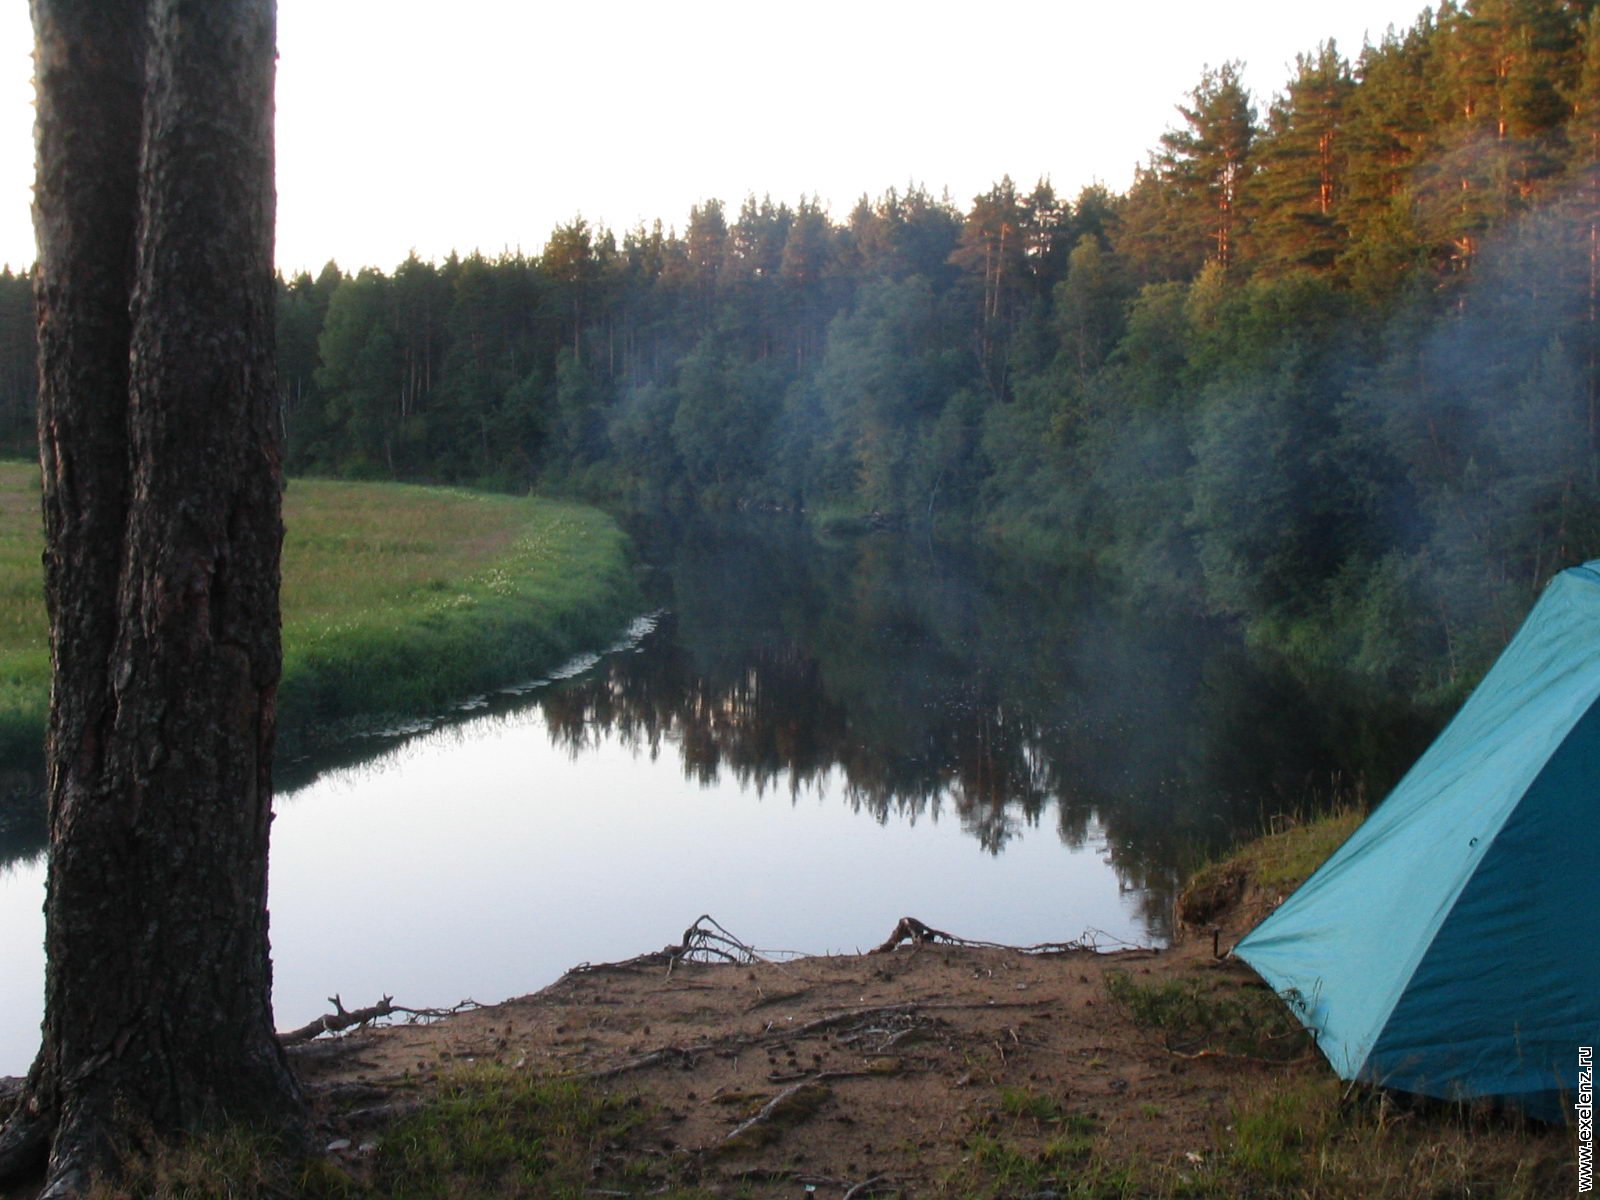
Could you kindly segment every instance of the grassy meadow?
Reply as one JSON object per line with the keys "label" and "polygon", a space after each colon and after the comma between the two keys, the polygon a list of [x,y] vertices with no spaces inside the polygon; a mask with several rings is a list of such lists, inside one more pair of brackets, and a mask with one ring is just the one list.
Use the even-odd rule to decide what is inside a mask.
{"label": "grassy meadow", "polygon": [[[284,679],[280,689],[280,748],[292,753],[380,721],[426,714],[480,690],[553,667],[564,657],[608,638],[637,603],[624,536],[609,518],[592,509],[559,502],[402,485],[293,480],[286,491],[283,601]],[[49,687],[48,639],[41,594],[41,534],[37,470],[31,463],[0,463],[0,762],[38,762]]]}

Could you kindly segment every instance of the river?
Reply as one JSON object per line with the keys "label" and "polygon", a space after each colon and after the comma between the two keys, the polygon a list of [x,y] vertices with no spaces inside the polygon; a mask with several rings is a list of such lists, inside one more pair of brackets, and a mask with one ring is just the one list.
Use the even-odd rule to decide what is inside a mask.
{"label": "river", "polygon": [[[878,944],[903,914],[969,938],[1016,944],[1084,940],[1103,946],[1166,941],[1176,879],[1232,839],[1356,789],[1385,790],[1428,738],[1425,724],[1329,686],[1311,687],[1245,650],[1225,624],[1173,617],[1159,601],[1113,600],[1081,579],[955,548],[883,535],[823,546],[778,520],[745,520],[636,531],[650,566],[653,606],[613,647],[409,729],[361,739],[318,761],[282,764],[270,875],[276,1014],[285,1029],[318,1016],[336,993],[352,1008],[388,995],[411,1007],[493,1001],[540,988],[577,963],[621,959],[671,943],[703,912],[755,947],[774,952],[843,953]],[[42,980],[42,819],[12,807],[0,833],[0,1074],[22,1073],[36,1044]]]}

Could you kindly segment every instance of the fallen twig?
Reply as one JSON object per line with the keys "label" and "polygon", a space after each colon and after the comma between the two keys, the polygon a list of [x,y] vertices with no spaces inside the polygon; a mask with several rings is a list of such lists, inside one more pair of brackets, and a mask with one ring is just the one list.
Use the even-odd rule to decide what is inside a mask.
{"label": "fallen twig", "polygon": [[384,1124],[400,1118],[411,1115],[423,1109],[426,1102],[419,1098],[372,1106],[341,1114],[339,1118],[339,1123],[346,1126],[355,1126]]}
{"label": "fallen twig", "polygon": [[831,1070],[809,1073],[785,1087],[765,1103],[757,1113],[736,1127],[707,1152],[716,1153],[736,1147],[748,1141],[752,1133],[759,1133],[764,1141],[773,1122],[793,1117],[807,1116],[832,1096],[831,1089],[826,1085],[837,1080],[890,1077],[899,1071],[867,1070]]}
{"label": "fallen twig", "polygon": [[1317,1056],[1313,1053],[1308,1052],[1289,1059],[1275,1059],[1254,1055],[1207,1048],[1192,1052],[1178,1049],[1169,1044],[1163,1044],[1163,1050],[1172,1057],[1187,1061],[1206,1059],[1246,1062],[1275,1067],[1284,1067],[1314,1061]]}
{"label": "fallen twig", "polygon": [[684,1047],[674,1046],[663,1047],[606,1068],[598,1068],[584,1073],[584,1078],[593,1081],[602,1081],[676,1060],[677,1064],[686,1068],[692,1066],[696,1056],[714,1051],[721,1046],[726,1046],[725,1042]]}
{"label": "fallen twig", "polygon": [[773,1122],[779,1119],[810,1114],[830,1097],[832,1091],[814,1075],[784,1088],[764,1104],[757,1113],[740,1124],[724,1137],[715,1149],[719,1150],[738,1146],[750,1140],[753,1134],[760,1134],[764,1138]]}
{"label": "fallen twig", "polygon": [[303,1083],[303,1087],[321,1102],[336,1105],[346,1105],[387,1099],[393,1093],[394,1088],[370,1083],[335,1082],[331,1083]]}
{"label": "fallen twig", "polygon": [[891,1184],[893,1177],[881,1174],[864,1180],[851,1186],[843,1195],[842,1200],[857,1200],[857,1198],[874,1194],[882,1185]]}
{"label": "fallen twig", "polygon": [[770,1024],[759,1034],[734,1033],[713,1041],[687,1046],[670,1045],[657,1048],[619,1063],[582,1072],[581,1077],[591,1081],[601,1081],[668,1063],[689,1067],[702,1054],[734,1051],[757,1045],[781,1044],[842,1026],[890,1015],[914,1015],[919,1009],[931,1006],[914,1004],[899,1004],[887,1006],[851,1010],[820,1018],[798,1026],[779,1026]]}

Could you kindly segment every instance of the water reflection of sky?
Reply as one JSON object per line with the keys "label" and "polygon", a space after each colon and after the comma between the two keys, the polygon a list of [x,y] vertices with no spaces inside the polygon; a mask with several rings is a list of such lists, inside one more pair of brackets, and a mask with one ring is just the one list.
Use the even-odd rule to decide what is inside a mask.
{"label": "water reflection of sky", "polygon": [[[1020,943],[1069,940],[1091,929],[1131,941],[1146,937],[1135,895],[1123,895],[1096,836],[1069,852],[1051,822],[1020,825],[998,857],[963,830],[952,805],[924,811],[917,820],[881,822],[846,800],[838,771],[799,791],[770,786],[759,797],[726,774],[709,783],[687,777],[678,755],[625,746],[615,735],[596,731],[589,750],[576,757],[536,709],[445,728],[402,745],[367,766],[337,770],[280,799],[273,834],[271,905],[278,1023],[295,1026],[323,1012],[335,992],[354,1007],[389,993],[410,1006],[446,1005],[468,996],[486,1003],[539,988],[576,963],[621,959],[671,943],[702,913],[710,913],[741,938],[763,949],[817,953],[856,951],[881,942],[903,914],[971,938]],[[8,968],[0,980],[0,1073],[21,1073],[35,1045],[42,966],[42,920],[6,920],[0,944]],[[42,898],[42,861],[0,877],[0,912],[36,913]]]}
{"label": "water reflection of sky", "polygon": [[[664,614],[637,626],[617,651],[526,691],[468,703],[466,716],[371,759],[374,743],[344,744],[316,762],[279,764],[280,797],[271,868],[278,1017],[288,1027],[325,1011],[330,994],[361,1005],[388,993],[413,1006],[496,999],[538,988],[577,962],[624,958],[671,943],[703,912],[761,948],[822,953],[878,944],[904,914],[970,938],[1018,944],[1074,939],[1090,928],[1130,941],[1165,937],[1174,885],[1185,869],[1280,813],[1297,812],[1365,785],[1380,796],[1432,731],[1372,697],[1298,677],[1248,651],[1225,626],[1116,602],[1071,576],[887,538],[828,548],[772,522],[720,523],[658,539],[640,531]],[[43,817],[0,780],[0,1075],[22,1071],[36,1044],[42,973],[42,869]]]}

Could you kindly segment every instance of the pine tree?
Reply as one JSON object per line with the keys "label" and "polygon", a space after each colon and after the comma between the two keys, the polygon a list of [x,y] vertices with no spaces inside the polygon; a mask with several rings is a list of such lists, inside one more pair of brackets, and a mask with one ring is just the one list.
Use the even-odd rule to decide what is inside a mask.
{"label": "pine tree", "polygon": [[1174,193],[1174,226],[1167,231],[1185,253],[1219,263],[1226,272],[1240,263],[1243,226],[1241,199],[1252,169],[1251,149],[1256,133],[1254,105],[1241,81],[1239,64],[1230,62],[1217,69],[1208,69],[1190,96],[1190,104],[1178,106],[1186,125],[1161,136],[1163,151],[1156,164],[1160,184]]}
{"label": "pine tree", "polygon": [[0,1133],[0,1182],[50,1153],[43,1196],[81,1196],[132,1147],[232,1122],[305,1135],[305,1102],[273,1029],[266,899],[276,687],[281,673],[278,602],[282,480],[274,372],[272,139],[275,11],[271,0],[123,0],[95,5],[39,0],[31,6],[37,40],[40,435],[46,544],[44,570],[53,670],[47,746],[49,848],[43,1041],[21,1098]]}
{"label": "pine tree", "polygon": [[1270,110],[1266,133],[1255,141],[1252,152],[1254,171],[1246,194],[1253,219],[1249,243],[1258,271],[1279,272],[1296,268],[1326,269],[1331,267],[1348,242],[1344,211],[1348,154],[1345,129],[1355,84],[1349,66],[1331,42],[1323,44],[1314,56],[1298,56],[1296,77]]}

